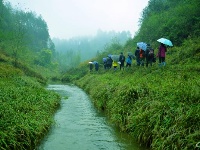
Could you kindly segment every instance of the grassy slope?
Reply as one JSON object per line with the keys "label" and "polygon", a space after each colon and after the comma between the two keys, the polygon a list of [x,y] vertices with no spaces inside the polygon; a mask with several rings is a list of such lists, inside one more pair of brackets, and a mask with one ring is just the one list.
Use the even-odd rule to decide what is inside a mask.
{"label": "grassy slope", "polygon": [[[0,56],[0,104],[1,102],[0,109],[0,149],[34,149],[40,141],[43,136],[47,133],[48,129],[52,123],[52,116],[59,104],[60,99],[58,95],[50,91],[46,90],[42,84],[45,84],[46,80],[41,76],[22,64],[18,65],[19,69],[12,66],[12,59],[2,54]],[[29,77],[26,75],[28,73]]]}
{"label": "grassy slope", "polygon": [[88,74],[76,82],[77,85],[81,87],[90,94],[96,106],[100,109],[106,110],[112,121],[118,125],[124,131],[128,132],[137,138],[139,142],[143,143],[153,149],[195,149],[196,143],[200,142],[200,81],[199,77],[200,69],[200,48],[199,39],[189,39],[180,47],[175,47],[169,50],[167,56],[167,66],[163,68],[159,68],[156,64],[151,68],[138,68],[135,66],[131,68],[131,70],[120,71],[114,72],[114,71],[94,73]]}

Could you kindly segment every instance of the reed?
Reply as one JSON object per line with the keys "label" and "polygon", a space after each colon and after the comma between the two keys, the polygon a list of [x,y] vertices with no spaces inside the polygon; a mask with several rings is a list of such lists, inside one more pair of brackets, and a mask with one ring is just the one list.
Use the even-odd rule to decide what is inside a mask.
{"label": "reed", "polygon": [[12,67],[12,65],[0,63],[0,70],[1,68],[0,77],[0,129],[0,149],[5,149],[7,150],[12,149],[16,150],[23,149],[34,149],[47,132],[53,122],[52,116],[59,105],[60,98],[58,95],[51,91],[46,90],[37,80],[39,79],[25,76],[23,70]]}
{"label": "reed", "polygon": [[141,143],[153,149],[163,149],[167,150],[176,149],[197,149],[196,145],[200,139],[200,93],[200,86],[199,73],[200,69],[199,54],[200,45],[196,42],[198,39],[193,40],[197,44],[192,44],[192,40],[185,41],[185,43],[180,47],[175,47],[171,49],[173,56],[169,53],[167,61],[169,62],[167,66],[163,67],[159,67],[156,65],[150,68],[139,68],[134,66],[129,70],[115,72],[111,71],[96,73],[90,73],[74,82],[81,87],[92,97],[92,100],[98,109],[104,110],[107,114],[112,122],[119,126],[122,131],[127,132],[132,135]]}

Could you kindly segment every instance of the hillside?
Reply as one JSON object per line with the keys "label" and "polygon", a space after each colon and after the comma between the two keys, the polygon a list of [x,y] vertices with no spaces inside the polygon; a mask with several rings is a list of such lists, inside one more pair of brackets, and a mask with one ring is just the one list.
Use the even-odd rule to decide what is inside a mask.
{"label": "hillside", "polygon": [[[77,85],[85,90],[92,98],[92,100],[98,109],[105,111],[113,123],[119,126],[122,131],[127,132],[134,136],[141,143],[153,149],[194,149],[200,138],[199,126],[200,126],[199,107],[200,108],[199,102],[200,98],[200,79],[199,81],[200,65],[199,59],[200,53],[200,44],[197,42],[199,38],[193,46],[187,47],[196,40],[186,41],[182,47],[175,47],[170,49],[167,61],[167,66],[163,67],[160,67],[156,64],[148,68],[138,67],[135,65],[123,71],[118,70],[116,71],[111,70],[105,71],[101,68],[99,72],[90,72],[88,67],[88,73],[74,82]],[[74,77],[72,73],[69,76],[65,75],[64,80],[68,77]],[[74,73],[78,75],[77,69]]]}
{"label": "hillside", "polygon": [[0,108],[0,149],[34,149],[38,145],[40,141],[48,131],[48,130],[53,122],[52,116],[59,105],[60,97],[53,92],[46,90],[45,86],[48,80],[42,76],[31,69],[24,64],[19,62],[16,64],[14,59],[5,55],[0,53],[0,98],[1,96],[0,103],[1,103]]}
{"label": "hillside", "polygon": [[[121,131],[129,133],[142,144],[153,149],[167,150],[176,149],[198,149],[200,140],[200,82],[199,78],[200,68],[200,15],[200,0],[149,0],[148,6],[144,9],[141,17],[139,21],[140,27],[138,31],[133,38],[127,41],[124,46],[115,40],[98,53],[96,57],[82,63],[80,65],[69,70],[65,68],[66,66],[63,56],[55,51],[55,46],[49,35],[48,26],[41,16],[37,16],[34,12],[25,12],[13,9],[9,4],[0,1],[1,10],[0,35],[0,94],[1,98],[0,115],[0,149],[34,149],[46,133],[53,122],[52,117],[55,111],[59,106],[60,97],[52,91],[49,91],[45,88],[50,78],[59,79],[65,83],[74,83],[86,91],[92,98],[92,100],[98,109],[106,112],[111,121],[119,127]],[[134,59],[131,68],[127,68],[123,71],[110,69],[111,70],[103,70],[102,58],[112,53],[117,55],[123,52],[127,58],[128,52],[135,52],[137,42],[145,42],[150,44],[157,54],[159,44],[156,40],[162,37],[172,40],[174,47],[167,47],[168,51],[166,55],[166,66],[160,68],[158,61],[151,67],[137,67]],[[99,71],[89,71],[89,61],[98,61],[100,65]],[[76,58],[74,64],[80,63],[80,58],[78,54]],[[67,71],[60,76],[60,72]]]}
{"label": "hillside", "polygon": [[[200,68],[200,44],[199,31],[200,27],[199,6],[200,1],[194,0],[180,0],[176,1],[168,0],[164,1],[150,0],[148,5],[143,11],[140,28],[135,37],[127,42],[125,46],[114,43],[108,47],[106,52],[101,53],[97,57],[92,59],[100,62],[100,68],[98,72],[94,71],[90,72],[88,62],[83,63],[77,68],[69,71],[63,75],[62,80],[66,82],[72,82],[85,90],[92,98],[92,100],[98,109],[105,111],[113,123],[119,126],[121,130],[130,134],[136,138],[141,143],[152,149],[165,149],[169,150],[174,149],[198,149],[200,140],[200,82],[199,78]],[[156,40],[162,37],[170,39],[173,43],[174,47],[167,47],[168,51],[166,57],[166,66],[159,68],[158,61],[151,67],[137,67],[134,59],[131,69],[127,68],[123,71],[118,70],[114,72],[113,68],[107,71],[103,69],[102,58],[110,54],[119,54],[123,51],[126,57],[128,52],[135,53],[136,43],[142,41],[151,44],[157,54],[159,44]]]}

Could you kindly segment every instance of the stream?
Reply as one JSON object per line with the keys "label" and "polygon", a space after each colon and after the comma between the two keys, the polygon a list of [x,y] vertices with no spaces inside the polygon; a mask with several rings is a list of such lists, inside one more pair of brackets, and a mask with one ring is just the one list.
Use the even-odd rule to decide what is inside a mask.
{"label": "stream", "polygon": [[147,150],[143,147],[140,147],[133,139],[132,137],[125,133],[120,132],[118,128],[111,124],[106,116],[101,112],[95,109],[88,95],[81,89],[76,86],[70,85],[49,85],[48,88],[49,90],[53,90],[60,94],[62,98],[61,101],[61,107],[56,113],[54,117],[55,123],[47,135],[43,140],[38,148],[40,150]]}

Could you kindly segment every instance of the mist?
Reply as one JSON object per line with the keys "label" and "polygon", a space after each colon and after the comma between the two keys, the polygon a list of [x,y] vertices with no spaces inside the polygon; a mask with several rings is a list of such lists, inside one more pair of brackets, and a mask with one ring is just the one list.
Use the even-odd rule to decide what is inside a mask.
{"label": "mist", "polygon": [[139,28],[138,23],[142,10],[148,5],[148,0],[142,0],[138,1],[128,0],[84,0],[85,1],[79,0],[34,0],[35,1],[29,0],[8,0],[14,7],[28,11],[33,11],[37,13],[35,14],[41,15],[43,19],[47,22],[48,27],[51,38],[69,39],[74,37],[85,36],[95,36],[98,30],[101,30],[106,32],[113,31],[118,32],[129,31],[133,37],[135,33]]}

